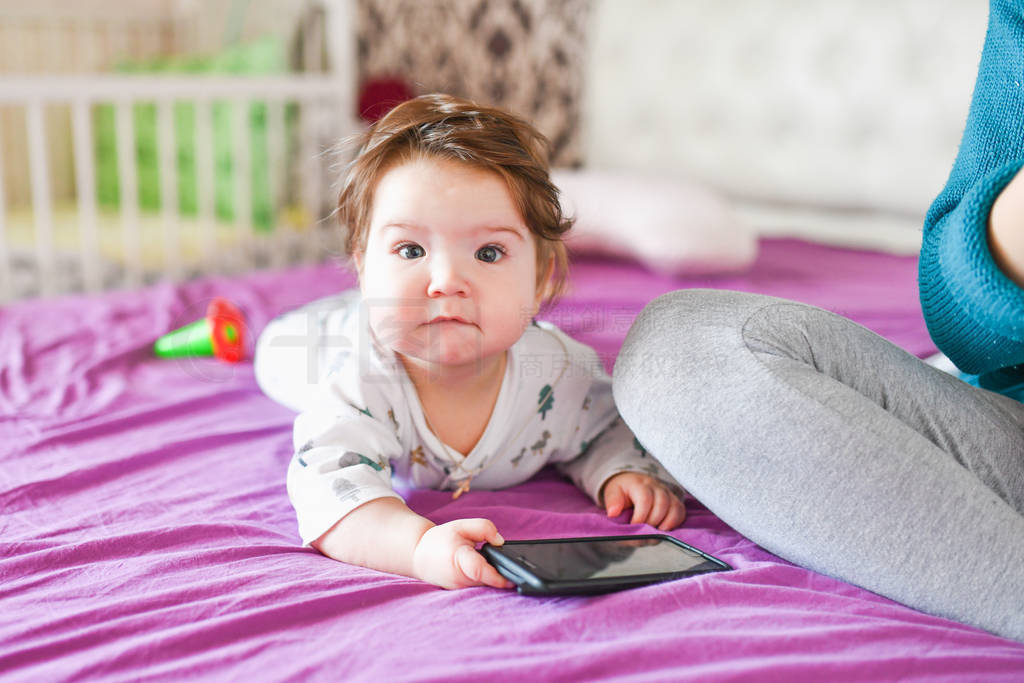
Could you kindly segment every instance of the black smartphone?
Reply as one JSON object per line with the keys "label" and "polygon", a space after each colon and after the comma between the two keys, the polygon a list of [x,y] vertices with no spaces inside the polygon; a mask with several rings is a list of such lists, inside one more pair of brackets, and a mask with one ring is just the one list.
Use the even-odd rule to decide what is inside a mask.
{"label": "black smartphone", "polygon": [[518,593],[536,595],[572,595],[604,593],[679,578],[732,569],[728,564],[670,536],[661,534],[507,541],[501,546],[484,545],[480,551],[499,573],[517,585]]}

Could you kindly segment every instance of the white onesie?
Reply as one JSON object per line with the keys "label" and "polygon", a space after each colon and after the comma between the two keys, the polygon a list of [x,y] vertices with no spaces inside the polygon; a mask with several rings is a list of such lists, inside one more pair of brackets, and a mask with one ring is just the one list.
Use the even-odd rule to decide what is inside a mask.
{"label": "white onesie", "polygon": [[594,350],[573,340],[550,323],[532,323],[508,352],[505,374],[491,417],[477,444],[465,455],[442,443],[426,423],[416,390],[399,360],[373,341],[364,307],[356,295],[349,293],[314,303],[271,322],[258,340],[255,365],[258,383],[268,396],[300,411],[294,425],[295,454],[288,468],[287,489],[296,512],[302,543],[309,544],[355,508],[376,498],[399,497],[391,485],[393,475],[419,488],[454,490],[466,481],[475,489],[498,489],[524,482],[549,462],[554,464],[597,502],[603,482],[620,471],[636,471],[653,475],[683,495],[677,483],[642,447],[619,417],[612,398],[611,381]]}

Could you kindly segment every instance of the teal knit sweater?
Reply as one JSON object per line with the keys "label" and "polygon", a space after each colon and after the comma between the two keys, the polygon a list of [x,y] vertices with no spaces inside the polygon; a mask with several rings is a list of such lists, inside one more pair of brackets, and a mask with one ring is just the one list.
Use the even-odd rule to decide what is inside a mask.
{"label": "teal knit sweater", "polygon": [[987,242],[987,221],[993,201],[1024,164],[1024,0],[991,0],[989,24],[970,110],[960,148],[947,184],[930,208],[925,221],[919,268],[919,286],[921,303],[930,334],[938,347],[964,372],[977,375],[977,384],[1024,400],[1024,291],[1004,275],[994,262]]}

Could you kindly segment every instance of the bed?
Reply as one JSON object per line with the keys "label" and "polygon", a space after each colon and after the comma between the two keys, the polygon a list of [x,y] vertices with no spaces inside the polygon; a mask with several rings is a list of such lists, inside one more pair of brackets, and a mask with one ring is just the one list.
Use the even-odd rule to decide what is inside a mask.
{"label": "bed", "polygon": [[[211,358],[154,359],[150,345],[159,334],[197,315],[214,295],[230,298],[244,311],[253,334],[282,310],[353,284],[352,273],[328,263],[111,293],[16,303],[0,309],[0,505],[0,605],[0,678],[6,681],[69,680],[594,680],[1020,680],[1024,672],[1024,646],[951,621],[925,615],[848,584],[789,564],[751,543],[691,499],[689,521],[672,535],[728,561],[736,570],[597,597],[536,598],[485,588],[448,592],[413,580],[337,563],[301,546],[284,487],[293,415],[258,392],[250,363],[230,365]],[[757,291],[803,300],[847,315],[920,356],[933,352],[915,298],[915,258],[766,238],[750,271],[720,278],[660,276],[631,261],[580,257],[572,268],[572,293],[545,316],[593,346],[610,365],[634,315],[654,295],[680,287],[707,286]],[[439,522],[470,515],[490,517],[508,539],[651,531],[610,519],[556,472],[546,471],[528,483],[495,493],[470,492],[454,502],[446,492],[404,490],[411,508]]]}
{"label": "bed", "polygon": [[[595,348],[609,371],[631,323],[646,301],[685,286],[739,289],[805,301],[850,317],[921,358],[935,353],[917,304],[915,252],[924,210],[948,171],[963,120],[940,112],[965,112],[985,16],[967,3],[908,0],[885,2],[792,0],[767,9],[757,0],[717,3],[710,0],[569,0],[559,3],[492,2],[475,14],[459,3],[326,0],[305,6],[329,10],[302,20],[333,35],[331,70],[247,77],[180,74],[155,81],[135,75],[9,77],[0,65],[0,613],[0,680],[325,680],[835,680],[1018,681],[1024,679],[1024,645],[913,610],[838,580],[797,567],[759,548],[690,498],[688,521],[672,535],[731,563],[733,571],[596,597],[536,598],[480,587],[450,593],[416,581],[341,564],[301,547],[284,485],[294,415],[259,393],[249,360],[234,365],[211,358],[157,359],[151,347],[159,336],[202,317],[213,297],[226,297],[245,313],[248,344],[274,315],[352,285],[356,278],[335,260],[339,235],[324,212],[330,176],[324,145],[355,128],[352,85],[403,64],[447,65],[432,76],[409,75],[425,90],[455,83],[499,99],[495,82],[565,87],[556,98],[510,88],[511,100],[562,107],[531,112],[560,145],[558,180],[580,220],[567,297],[541,315]],[[223,99],[235,103],[229,163],[247,167],[245,102],[265,101],[276,216],[266,231],[245,208],[225,222],[208,194],[192,215],[167,202],[149,213],[128,194],[114,213],[95,203],[98,176],[89,170],[99,110],[113,111],[115,139],[126,149],[137,136],[135,106],[157,103],[149,124],[162,165],[159,190],[174,197],[181,179],[166,162],[180,142],[175,102],[195,103],[196,173],[212,185],[214,159],[199,142],[222,129],[201,123]],[[650,532],[609,518],[552,469],[521,486],[465,496],[400,488],[412,508],[438,522],[469,516],[490,517],[507,539]],[[105,4],[98,0],[75,10],[98,15],[65,17],[46,1],[31,26],[96,26]],[[17,21],[33,9],[2,0],[4,44],[32,48],[33,38],[12,38]],[[128,183],[141,184],[130,153],[107,159]],[[234,175],[234,207],[248,207],[255,191]],[[152,3],[134,13],[151,24],[151,5],[198,11],[194,3]],[[374,36],[349,21],[401,29]],[[676,81],[642,78],[653,63]],[[445,28],[432,33],[416,23],[440,18]],[[448,33],[467,49],[460,56],[448,51]],[[43,44],[87,45],[58,35]],[[540,64],[535,45],[555,46]],[[407,50],[408,34],[431,37]]]}

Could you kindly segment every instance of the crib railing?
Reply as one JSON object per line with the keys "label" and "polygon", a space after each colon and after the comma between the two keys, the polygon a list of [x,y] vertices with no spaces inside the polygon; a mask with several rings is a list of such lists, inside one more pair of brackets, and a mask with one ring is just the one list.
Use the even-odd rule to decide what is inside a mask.
{"label": "crib railing", "polygon": [[[0,109],[23,118],[30,193],[30,207],[5,206],[3,167],[0,163],[0,301],[74,291],[138,286],[160,278],[179,279],[207,272],[232,272],[318,260],[337,252],[341,237],[330,216],[330,184],[336,159],[329,151],[338,139],[357,129],[349,83],[333,76],[296,74],[279,77],[256,77],[99,75],[82,77],[0,77]],[[54,199],[46,120],[49,109],[69,110],[75,195],[70,209]],[[139,200],[138,127],[140,105],[154,109],[159,207],[145,206]],[[113,119],[117,188],[115,209],[97,200],[97,115],[103,108]],[[257,102],[265,113],[261,158],[268,182],[255,188],[250,111]],[[179,206],[181,165],[187,155],[194,173],[195,207],[184,215]],[[254,193],[270,192],[271,221],[257,226],[252,215]],[[214,194],[230,175],[230,215],[227,219]],[[214,159],[215,136],[230,135],[230,158]],[[193,133],[191,145],[181,137],[182,116]],[[0,162],[7,145],[0,139]]]}

